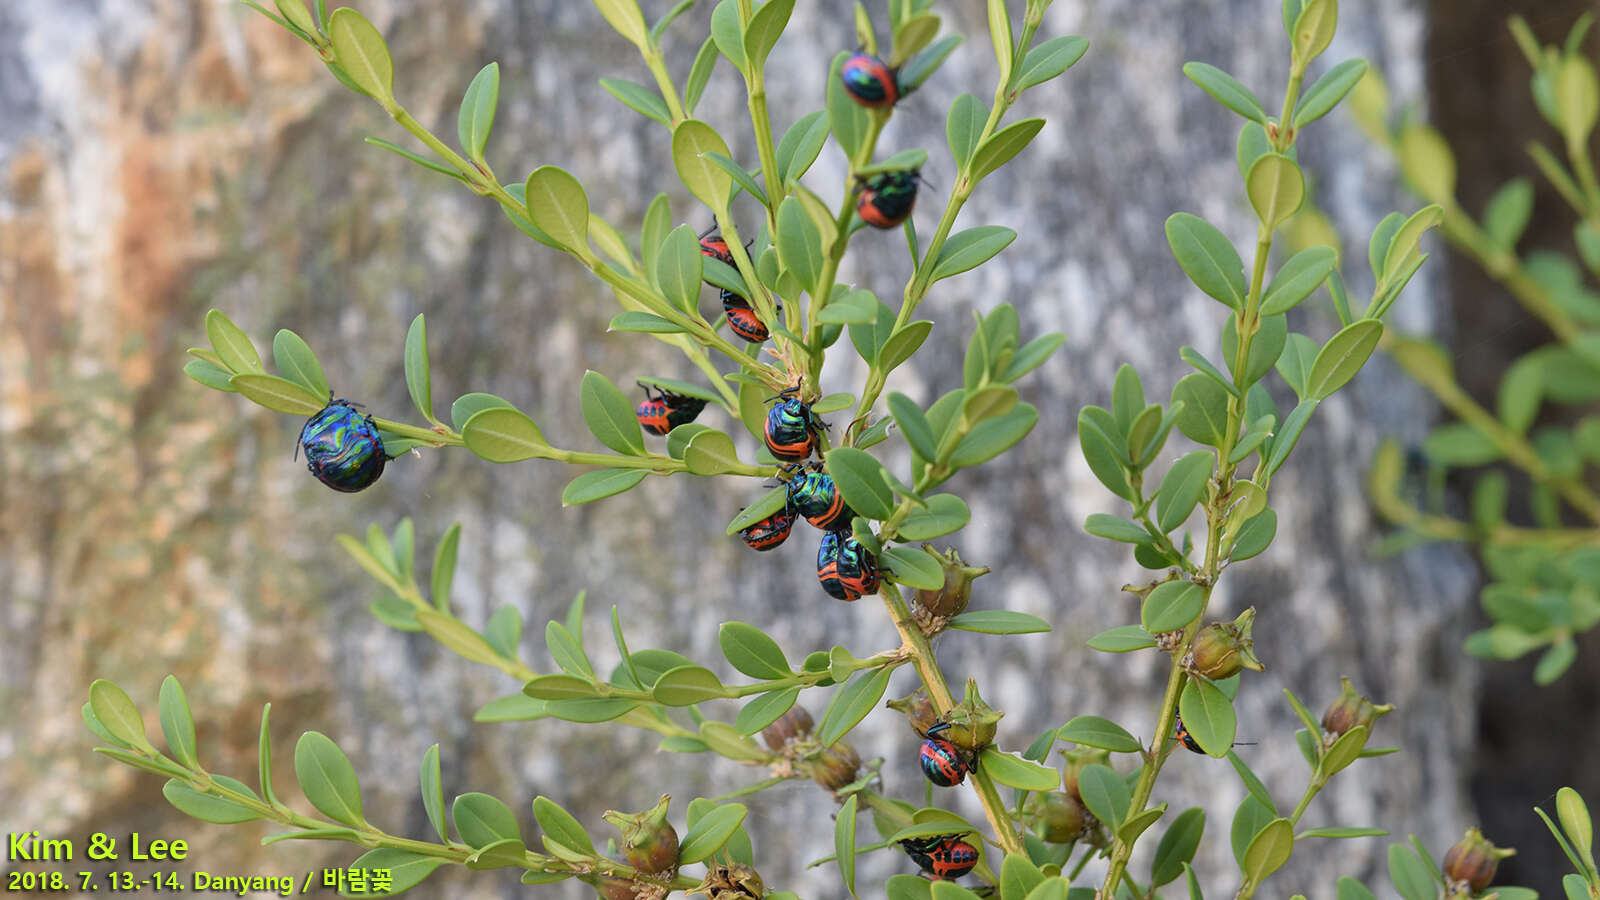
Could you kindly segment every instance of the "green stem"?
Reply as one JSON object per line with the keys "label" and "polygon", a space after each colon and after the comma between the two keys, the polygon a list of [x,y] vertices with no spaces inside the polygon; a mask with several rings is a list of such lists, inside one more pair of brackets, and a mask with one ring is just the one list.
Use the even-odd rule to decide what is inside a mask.
{"label": "green stem", "polygon": [[778,170],[764,83],[764,72],[755,69],[747,75],[748,105],[768,200],[767,212],[769,234],[776,234],[776,212],[785,196],[785,186]]}
{"label": "green stem", "polygon": [[1295,809],[1289,818],[1292,825],[1297,825],[1309,804],[1326,784],[1326,780],[1314,776],[1308,783],[1307,787]]}
{"label": "green stem", "polygon": [[659,46],[652,41],[647,48],[641,48],[641,55],[655,80],[659,90],[667,105],[674,128],[688,117],[665,63],[664,57]]}
{"label": "green stem", "polygon": [[808,352],[806,380],[813,385],[819,384],[823,356],[821,344],[822,323],[817,319],[831,295],[838,268],[849,244],[849,228],[855,208],[855,172],[869,163],[875,150],[876,144],[888,114],[872,110],[868,135],[849,162],[844,184],[842,200],[835,221],[835,238],[826,255],[818,281],[819,289],[810,299],[806,315],[807,330],[805,338]]}
{"label": "green stem", "polygon": [[1597,182],[1594,168],[1589,156],[1588,149],[1583,142],[1569,139],[1567,143],[1567,152],[1582,191],[1586,209],[1580,210],[1584,217],[1592,222],[1600,218],[1600,183]]}
{"label": "green stem", "polygon": [[426,442],[436,447],[449,446],[464,446],[464,441],[458,433],[449,429],[439,430],[373,417],[373,421],[380,430],[387,431],[403,437]]}
{"label": "green stem", "polygon": [[[904,650],[909,655],[936,712],[941,715],[950,711],[955,704],[948,685],[933,653],[928,638],[912,620],[909,610],[900,596],[897,586],[892,583],[884,583],[880,593],[901,638]],[[970,773],[971,782],[994,833],[997,845],[1006,853],[1024,853],[1025,849],[1008,816],[1005,805],[993,780],[978,767]]]}

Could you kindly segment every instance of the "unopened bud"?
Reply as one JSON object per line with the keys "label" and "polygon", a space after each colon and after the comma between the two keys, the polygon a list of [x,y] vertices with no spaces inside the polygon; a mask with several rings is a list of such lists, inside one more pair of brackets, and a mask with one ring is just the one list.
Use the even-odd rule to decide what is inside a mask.
{"label": "unopened bud", "polygon": [[855,781],[860,764],[860,757],[851,745],[842,740],[822,750],[812,763],[812,776],[817,783],[831,791],[837,791]]}
{"label": "unopened bud", "polygon": [[1454,886],[1466,885],[1474,895],[1486,889],[1493,879],[1499,860],[1514,854],[1516,850],[1509,848],[1497,848],[1476,828],[1469,828],[1462,840],[1451,847],[1444,857],[1442,871],[1449,883]]}
{"label": "unopened bud", "polygon": [[678,867],[679,839],[675,829],[667,820],[667,811],[670,800],[669,795],[662,795],[657,805],[646,811],[632,815],[614,811],[606,811],[602,817],[621,831],[627,862],[641,873],[651,875],[662,874],[675,875]]}
{"label": "unopened bud", "polygon": [[1058,844],[1071,843],[1083,835],[1090,819],[1089,813],[1079,799],[1065,792],[1052,792],[1042,796],[1038,808],[1040,835],[1046,842]]}
{"label": "unopened bud", "polygon": [[904,698],[887,701],[886,706],[903,714],[911,727],[920,739],[926,736],[927,731],[937,723],[938,717],[936,711],[921,687]]}
{"label": "unopened bud", "polygon": [[761,732],[763,739],[769,748],[775,752],[783,752],[786,744],[793,740],[803,739],[811,734],[815,723],[808,711],[801,706],[795,705]]}
{"label": "unopened bud", "polygon": [[931,544],[924,544],[923,549],[941,561],[944,578],[943,586],[937,590],[918,589],[915,594],[916,604],[930,616],[948,618],[961,613],[966,607],[970,599],[972,581],[991,570],[987,567],[967,567],[955,549],[948,549],[942,554],[936,553]]}
{"label": "unopened bud", "polygon": [[1322,720],[1322,728],[1328,734],[1339,736],[1358,726],[1370,727],[1376,719],[1394,710],[1391,704],[1376,705],[1355,690],[1349,678],[1341,677],[1341,694],[1328,708]]}
{"label": "unopened bud", "polygon": [[1091,765],[1110,765],[1110,752],[1103,749],[1087,747],[1080,747],[1074,750],[1063,750],[1062,755],[1068,764],[1063,774],[1063,786],[1068,795],[1081,802],[1078,783],[1078,777],[1082,770]]}
{"label": "unopened bud", "polygon": [[644,886],[634,881],[608,875],[590,876],[583,878],[596,889],[598,896],[604,900],[640,900]]}
{"label": "unopened bud", "polygon": [[998,721],[1003,717],[1003,712],[993,710],[980,696],[975,679],[968,678],[963,701],[944,715],[943,720],[949,727],[939,735],[961,749],[976,754],[993,741],[997,732]]}
{"label": "unopened bud", "polygon": [[1184,666],[1190,673],[1212,680],[1228,678],[1246,668],[1256,671],[1263,671],[1264,667],[1254,654],[1251,633],[1255,611],[1252,606],[1231,623],[1212,623],[1198,632],[1183,662]]}

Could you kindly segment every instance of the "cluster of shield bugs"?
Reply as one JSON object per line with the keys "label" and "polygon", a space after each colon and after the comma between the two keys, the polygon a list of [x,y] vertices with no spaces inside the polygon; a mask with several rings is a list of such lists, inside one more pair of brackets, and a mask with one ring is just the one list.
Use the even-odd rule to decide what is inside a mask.
{"label": "cluster of shield bugs", "polygon": [[963,840],[961,834],[948,834],[918,838],[910,838],[898,842],[905,853],[935,880],[954,880],[966,875],[976,866],[980,853],[975,846]]}
{"label": "cluster of shield bugs", "polygon": [[307,457],[309,471],[322,483],[340,492],[357,492],[369,487],[381,476],[388,459],[373,416],[359,411],[359,405],[345,399],[335,399],[330,391],[328,404],[306,422],[301,431],[296,454],[302,449]]}
{"label": "cluster of shield bugs", "polygon": [[962,783],[966,775],[973,767],[973,762],[954,744],[940,735],[950,727],[948,722],[939,722],[928,729],[919,754],[919,762],[924,774],[933,784],[943,787],[952,787]]}
{"label": "cluster of shield bugs", "polygon": [[644,390],[646,399],[638,404],[635,409],[637,420],[644,430],[659,436],[668,434],[673,428],[694,421],[707,404],[705,399],[689,397],[657,388],[654,396],[650,386],[640,382],[638,386]]}

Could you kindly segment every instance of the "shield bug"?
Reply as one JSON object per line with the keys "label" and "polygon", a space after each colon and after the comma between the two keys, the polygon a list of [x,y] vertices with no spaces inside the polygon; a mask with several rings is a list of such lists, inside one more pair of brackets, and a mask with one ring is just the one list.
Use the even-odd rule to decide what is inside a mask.
{"label": "shield bug", "polygon": [[770,516],[743,529],[739,533],[740,538],[750,547],[759,551],[771,550],[782,544],[790,535],[796,515],[786,502],[785,507]]}
{"label": "shield bug", "polygon": [[[768,339],[770,332],[767,326],[749,305],[746,299],[724,288],[721,292],[722,305],[731,331],[737,336],[752,343],[761,343]],[[781,313],[781,305],[777,308]]]}
{"label": "shield bug", "polygon": [[686,396],[661,389],[655,389],[656,393],[652,396],[652,387],[641,382],[639,386],[645,391],[646,399],[638,404],[635,410],[639,423],[644,430],[656,435],[665,435],[676,427],[693,421],[707,404],[707,400]]}
{"label": "shield bug", "polygon": [[851,602],[864,595],[876,592],[879,578],[876,557],[852,536],[840,531],[829,531],[823,535],[818,554],[818,579],[825,591],[837,599]]}
{"label": "shield bug", "polygon": [[939,723],[929,729],[920,751],[919,762],[926,777],[937,786],[950,787],[961,784],[971,767],[967,759],[954,744],[938,736],[949,727],[947,723]]}
{"label": "shield bug", "polygon": [[306,453],[309,469],[318,480],[329,487],[342,492],[357,492],[373,484],[382,473],[388,457],[384,449],[373,417],[359,411],[357,405],[345,399],[333,399],[331,392],[328,405],[307,420],[301,431],[298,449]]}
{"label": "shield bug", "polygon": [[881,59],[863,52],[858,52],[849,57],[841,67],[840,77],[845,89],[858,104],[871,108],[892,107],[901,96],[895,71],[889,68]]}
{"label": "shield bug", "polygon": [[968,873],[976,866],[979,856],[977,848],[965,841],[957,833],[904,840],[899,843],[909,857],[927,872],[942,880],[954,880]]}
{"label": "shield bug", "polygon": [[917,191],[921,178],[917,169],[877,173],[860,179],[856,189],[857,195],[857,212],[867,224],[880,229],[888,229],[898,226],[910,216],[915,203]]}
{"label": "shield bug", "polygon": [[825,531],[848,529],[855,514],[844,502],[831,476],[814,465],[794,473],[788,484],[788,495],[791,506],[814,526]]}
{"label": "shield bug", "polygon": [[[810,456],[815,445],[816,433],[820,424],[811,407],[797,396],[799,388],[790,388],[780,393],[777,398],[778,402],[769,410],[763,430],[764,443],[774,457],[787,461],[803,460]],[[832,486],[831,477],[828,484]]]}

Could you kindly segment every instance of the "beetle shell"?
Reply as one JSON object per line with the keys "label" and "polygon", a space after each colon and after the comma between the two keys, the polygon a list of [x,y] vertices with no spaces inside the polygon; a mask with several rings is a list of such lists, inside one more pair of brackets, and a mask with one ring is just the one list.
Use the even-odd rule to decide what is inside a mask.
{"label": "beetle shell", "polygon": [[844,502],[829,474],[815,470],[807,470],[796,475],[789,483],[789,499],[794,508],[815,527],[825,531],[847,529],[855,514]]}
{"label": "beetle shell", "polygon": [[900,97],[896,74],[880,59],[867,53],[856,53],[846,60],[840,69],[840,78],[846,90],[858,104],[871,108],[892,107]]}
{"label": "beetle shell", "polygon": [[[769,410],[763,430],[763,437],[767,448],[776,458],[787,461],[800,461],[810,456],[815,444],[817,421],[808,404],[793,396],[792,390],[781,393],[779,402]],[[811,519],[811,512],[806,512],[806,518]],[[833,486],[830,478],[827,486]]]}
{"label": "beetle shell", "polygon": [[968,874],[976,865],[980,855],[978,849],[956,835],[942,835],[919,839],[912,839],[901,842],[902,848],[913,861],[926,871],[943,880],[953,880]]}
{"label": "beetle shell", "polygon": [[749,305],[745,298],[724,289],[720,294],[730,330],[737,336],[752,343],[762,343],[770,337],[770,330]]}
{"label": "beetle shell", "polygon": [[736,264],[726,241],[718,234],[714,233],[699,239],[703,255],[715,258],[731,266]]}
{"label": "beetle shell", "polygon": [[644,430],[656,435],[665,435],[676,427],[693,421],[708,404],[704,399],[689,397],[660,389],[652,396],[652,388],[641,383],[646,395],[646,400],[640,402],[635,409],[637,419]]}
{"label": "beetle shell", "polygon": [[878,173],[865,178],[858,187],[857,213],[867,224],[880,229],[894,228],[902,223],[910,216],[915,203],[920,175],[915,169],[902,171]]}
{"label": "beetle shell", "polygon": [[759,551],[771,550],[782,544],[790,535],[796,516],[793,510],[787,506],[768,517],[741,530],[739,534],[742,540],[750,547]]}
{"label": "beetle shell", "polygon": [[931,737],[925,740],[920,751],[919,762],[926,777],[937,786],[950,787],[958,785],[964,780],[969,768],[966,761],[954,744],[941,738]]}
{"label": "beetle shell", "polygon": [[879,578],[876,557],[852,536],[838,531],[830,531],[824,534],[818,552],[818,579],[825,591],[837,599],[852,602],[862,596],[876,592]]}
{"label": "beetle shell", "polygon": [[330,398],[330,403],[307,421],[301,430],[299,446],[307,457],[308,468],[317,479],[329,487],[342,492],[357,492],[373,484],[383,472],[387,458],[375,422],[371,416],[358,411],[355,404],[343,399],[335,400]]}

